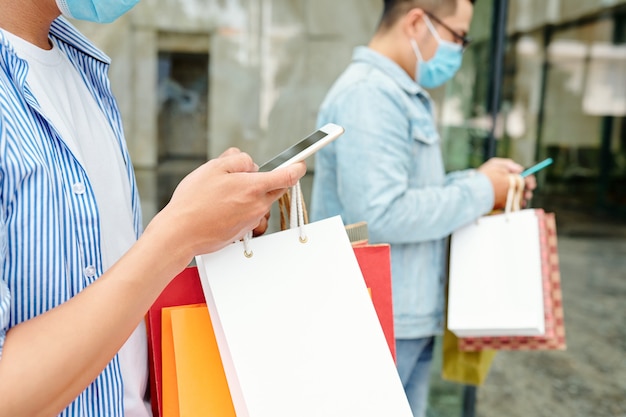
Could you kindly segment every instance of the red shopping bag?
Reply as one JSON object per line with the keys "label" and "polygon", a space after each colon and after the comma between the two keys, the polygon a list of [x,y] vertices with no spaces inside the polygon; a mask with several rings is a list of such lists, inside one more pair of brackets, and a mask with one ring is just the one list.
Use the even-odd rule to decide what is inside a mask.
{"label": "red shopping bag", "polygon": [[364,245],[354,246],[354,251],[366,284],[370,289],[373,303],[394,360],[396,358],[392,298],[391,271],[390,262],[390,246],[386,244],[378,245]]}

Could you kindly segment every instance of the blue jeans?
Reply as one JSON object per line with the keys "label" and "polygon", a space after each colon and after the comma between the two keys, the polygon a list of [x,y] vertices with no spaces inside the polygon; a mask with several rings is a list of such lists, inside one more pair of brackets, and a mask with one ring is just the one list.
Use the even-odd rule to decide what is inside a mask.
{"label": "blue jeans", "polygon": [[430,376],[430,368],[433,356],[434,337],[428,337],[416,339],[396,339],[397,368],[414,417],[425,417],[427,408]]}

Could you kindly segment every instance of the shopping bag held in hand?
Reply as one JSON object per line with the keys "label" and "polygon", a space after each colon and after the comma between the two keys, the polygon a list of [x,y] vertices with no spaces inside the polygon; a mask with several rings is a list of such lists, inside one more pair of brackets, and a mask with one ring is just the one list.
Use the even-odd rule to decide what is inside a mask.
{"label": "shopping bag held in hand", "polygon": [[541,226],[542,257],[544,278],[544,295],[546,311],[546,334],[539,336],[511,336],[489,337],[477,337],[459,338],[458,343],[459,351],[479,351],[485,349],[510,350],[566,350],[564,313],[557,243],[556,223],[554,213],[545,213],[544,220]]}
{"label": "shopping bag held in hand", "polygon": [[537,336],[545,333],[544,305],[538,210],[519,210],[521,193],[515,191],[523,188],[523,179],[518,176],[512,176],[505,213],[486,216],[454,232],[451,237],[448,312],[448,326],[458,337],[479,336]]}
{"label": "shopping bag held in hand", "polygon": [[[154,417],[160,416],[164,417],[170,412],[180,410],[181,406],[178,400],[178,383],[176,379],[176,362],[174,356],[173,339],[170,320],[162,320],[163,311],[175,305],[187,309],[205,301],[198,272],[196,267],[188,267],[176,276],[165,289],[150,309],[147,315],[149,356],[150,362],[150,379],[151,395]],[[395,343],[393,335],[393,319],[391,301],[391,291],[389,253],[389,245],[358,245],[354,250],[366,283],[367,287],[371,289],[372,300],[391,351],[394,355]],[[199,333],[213,332],[212,326],[203,320],[204,330],[195,330],[199,335],[199,339],[203,339],[208,335]],[[166,406],[171,407],[170,411],[165,411],[162,397],[175,394],[175,398],[171,398]],[[208,311],[204,303],[205,318],[210,320]],[[169,336],[164,336],[166,325],[169,329]],[[169,352],[161,353],[166,349],[169,343]],[[194,367],[194,372],[200,368]],[[212,374],[221,371],[217,369]],[[164,390],[170,390],[165,395]],[[200,313],[196,311],[194,315]]]}
{"label": "shopping bag held in hand", "polygon": [[[297,227],[231,245],[218,252],[197,257],[197,264],[236,412],[238,417],[343,417],[348,416],[371,417],[389,416],[408,417],[412,415],[391,355],[358,264],[340,218],[336,217],[305,225],[301,206],[296,209]],[[298,196],[291,201],[301,201]]]}

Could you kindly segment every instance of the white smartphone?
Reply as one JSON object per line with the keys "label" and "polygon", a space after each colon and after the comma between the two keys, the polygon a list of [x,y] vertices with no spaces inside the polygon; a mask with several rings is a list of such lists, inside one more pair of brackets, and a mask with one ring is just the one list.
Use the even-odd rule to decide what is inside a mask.
{"label": "white smartphone", "polygon": [[344,133],[344,128],[335,124],[329,123],[294,145],[290,147],[260,166],[259,171],[265,172],[284,167],[294,163],[302,161],[316,152],[337,138]]}

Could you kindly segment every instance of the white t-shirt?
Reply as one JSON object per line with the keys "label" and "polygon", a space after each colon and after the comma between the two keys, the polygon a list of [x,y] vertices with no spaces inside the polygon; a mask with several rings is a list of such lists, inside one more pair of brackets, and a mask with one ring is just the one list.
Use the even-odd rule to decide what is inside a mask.
{"label": "white t-shirt", "polygon": [[[74,155],[85,168],[95,193],[100,219],[103,271],[107,270],[132,246],[136,239],[133,225],[130,188],[122,155],[112,128],[79,74],[63,52],[53,43],[52,49],[44,50],[0,28],[12,44],[17,55],[29,63],[27,82],[43,113],[55,128]],[[126,417],[148,417],[152,415],[150,405],[145,399],[148,377],[147,338],[143,320],[119,352],[119,358],[124,384],[124,407]]]}

